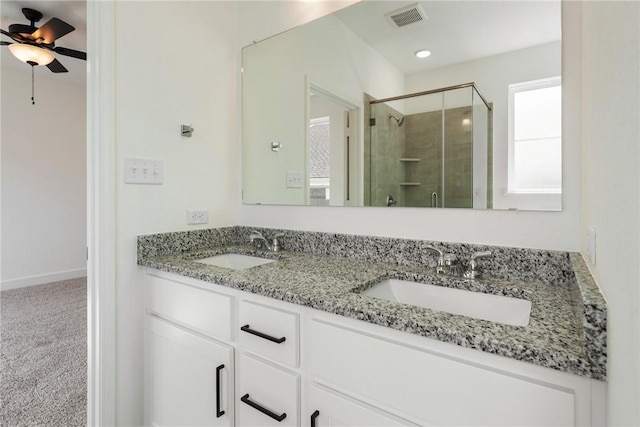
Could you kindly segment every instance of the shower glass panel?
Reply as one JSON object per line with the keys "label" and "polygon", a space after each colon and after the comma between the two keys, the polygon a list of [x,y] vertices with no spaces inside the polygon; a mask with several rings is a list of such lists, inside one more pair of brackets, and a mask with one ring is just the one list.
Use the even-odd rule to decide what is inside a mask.
{"label": "shower glass panel", "polygon": [[368,180],[369,203],[364,204],[371,206],[439,207],[452,208],[487,208],[489,176],[490,117],[489,108],[472,83],[459,86],[381,100],[365,97],[370,104],[370,136],[365,152],[365,176]]}

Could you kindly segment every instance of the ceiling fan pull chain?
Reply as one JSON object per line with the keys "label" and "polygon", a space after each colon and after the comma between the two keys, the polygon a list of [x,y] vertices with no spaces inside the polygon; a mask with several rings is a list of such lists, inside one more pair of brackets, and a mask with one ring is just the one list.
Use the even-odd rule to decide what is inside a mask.
{"label": "ceiling fan pull chain", "polygon": [[35,105],[35,98],[34,100],[35,92],[35,87],[34,70],[34,66],[32,66],[32,95],[31,99],[32,101],[32,105]]}

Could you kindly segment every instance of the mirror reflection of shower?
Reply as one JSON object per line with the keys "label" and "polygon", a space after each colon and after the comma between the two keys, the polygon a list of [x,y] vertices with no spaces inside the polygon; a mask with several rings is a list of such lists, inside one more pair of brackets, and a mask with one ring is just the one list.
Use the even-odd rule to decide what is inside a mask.
{"label": "mirror reflection of shower", "polygon": [[492,151],[492,116],[491,107],[482,96],[474,83],[465,84],[383,99],[377,99],[365,94],[365,104],[369,104],[369,115],[370,131],[365,144],[365,206],[390,206],[387,195],[393,194],[396,206],[413,207],[466,208],[490,208],[492,203],[492,160],[489,155]]}
{"label": "mirror reflection of shower", "polygon": [[400,127],[404,124],[405,118],[404,116],[400,116],[400,118],[399,118],[394,115],[389,114],[389,119],[394,119],[397,123],[398,127]]}

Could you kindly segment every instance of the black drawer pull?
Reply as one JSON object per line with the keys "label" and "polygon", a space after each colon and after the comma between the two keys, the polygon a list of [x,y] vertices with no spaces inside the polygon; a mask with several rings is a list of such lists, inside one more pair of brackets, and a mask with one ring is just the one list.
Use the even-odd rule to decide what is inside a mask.
{"label": "black drawer pull", "polygon": [[241,397],[241,401],[275,420],[279,422],[286,418],[287,414],[285,413],[278,415],[269,410],[265,408],[259,404],[250,400],[249,398],[249,394],[245,394],[245,395]]}
{"label": "black drawer pull", "polygon": [[313,412],[310,418],[310,423],[311,427],[316,427],[316,419],[320,414],[321,413],[317,410]]}
{"label": "black drawer pull", "polygon": [[221,401],[221,385],[220,374],[221,370],[226,366],[223,363],[216,368],[216,414],[217,418],[218,418],[225,414],[224,410],[220,411]]}
{"label": "black drawer pull", "polygon": [[255,335],[262,338],[279,344],[285,341],[286,337],[277,338],[252,329],[250,327],[248,324],[241,327],[241,330],[248,333]]}

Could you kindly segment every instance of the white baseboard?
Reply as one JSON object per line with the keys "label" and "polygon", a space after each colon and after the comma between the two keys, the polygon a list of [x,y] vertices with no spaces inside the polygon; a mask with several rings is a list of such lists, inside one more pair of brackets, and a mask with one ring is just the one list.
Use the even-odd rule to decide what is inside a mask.
{"label": "white baseboard", "polygon": [[8,280],[0,282],[0,290],[4,291],[7,290],[42,284],[58,281],[87,276],[87,268],[80,268],[82,269],[77,269],[32,276]]}

